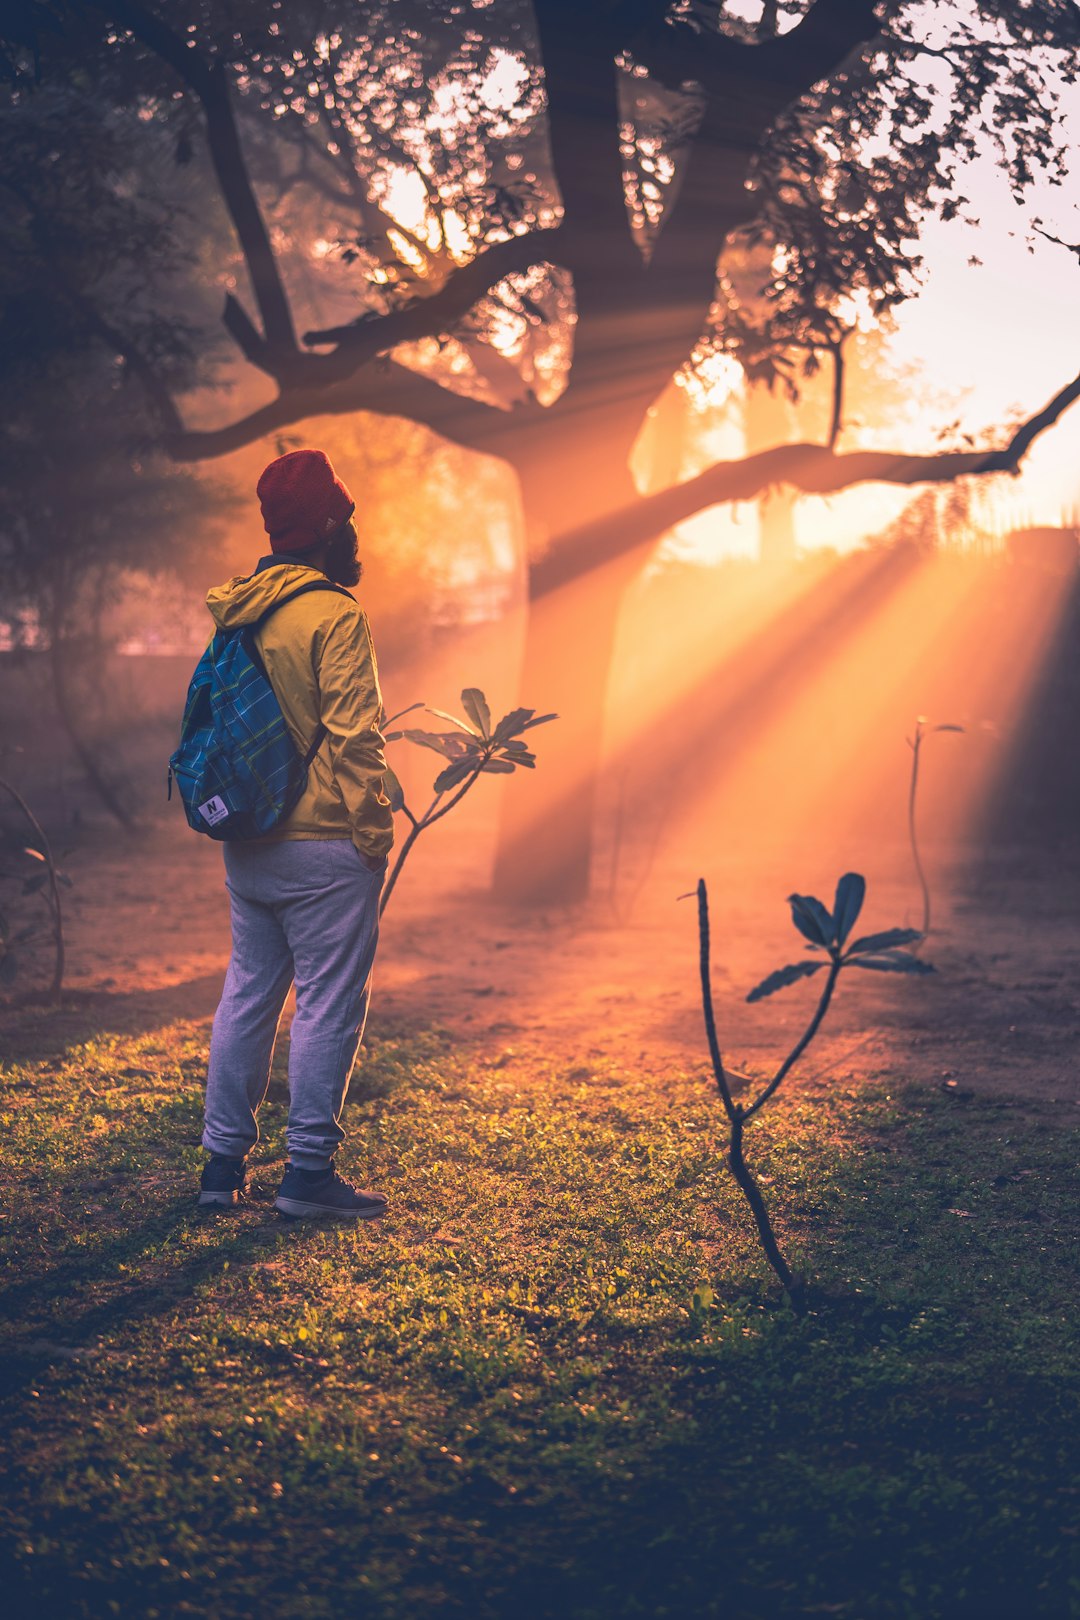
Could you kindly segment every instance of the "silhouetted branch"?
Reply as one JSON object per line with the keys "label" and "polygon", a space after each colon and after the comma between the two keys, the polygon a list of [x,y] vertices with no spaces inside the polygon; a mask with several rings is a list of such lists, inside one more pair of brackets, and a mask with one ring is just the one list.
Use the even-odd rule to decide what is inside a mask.
{"label": "silhouetted branch", "polygon": [[1036,222],[1033,226],[1034,232],[1053,244],[1060,246],[1075,256],[1080,262],[1080,242],[1070,242],[1048,231]]}
{"label": "silhouetted branch", "polygon": [[785,484],[806,494],[833,494],[869,481],[903,486],[952,482],[961,477],[1006,472],[1014,475],[1037,437],[1051,427],[1080,396],[1080,374],[1017,430],[1002,449],[914,455],[893,451],[862,451],[838,455],[813,443],[778,446],[738,461],[717,463],[697,477],[643,499],[607,517],[569,532],[533,569],[533,596],[562,587],[590,570],[650,540],[708,507],[751,499],[774,485]]}
{"label": "silhouetted branch", "polygon": [[[452,392],[433,379],[384,358],[332,388],[292,388],[237,421],[215,429],[184,431],[164,440],[164,450],[174,461],[187,463],[216,458],[243,447],[275,431],[314,416],[354,414],[360,412],[409,420],[427,427],[464,448],[482,447],[495,422],[509,414],[481,401]],[[541,408],[524,405],[520,411]]]}
{"label": "silhouetted branch", "polygon": [[407,307],[381,316],[364,315],[349,325],[305,332],[303,340],[308,345],[337,345],[336,355],[309,358],[308,375],[329,380],[352,373],[363,363],[405,342],[439,334],[462,317],[499,282],[510,274],[523,272],[551,257],[551,245],[558,236],[558,226],[550,231],[525,233],[486,248],[478,255],[453,273],[437,293],[418,298]]}
{"label": "silhouetted branch", "polygon": [[656,23],[626,42],[634,55],[658,81],[674,89],[691,80],[700,83],[709,93],[728,93],[735,83],[747,97],[783,90],[782,105],[836,70],[852,51],[874,38],[878,31],[874,0],[817,0],[799,24],[785,34],[750,43],[710,29],[696,28],[677,19]]}
{"label": "silhouetted branch", "polygon": [[[288,371],[289,358],[298,354],[290,306],[263,217],[246,166],[229,91],[227,62],[221,61],[211,64],[158,16],[136,0],[90,0],[120,28],[135,36],[172,68],[200,102],[206,121],[209,150],[222,195],[240,243],[263,326],[261,345],[251,321],[247,322],[245,358],[277,378]],[[233,334],[239,324],[235,316],[226,322]]]}

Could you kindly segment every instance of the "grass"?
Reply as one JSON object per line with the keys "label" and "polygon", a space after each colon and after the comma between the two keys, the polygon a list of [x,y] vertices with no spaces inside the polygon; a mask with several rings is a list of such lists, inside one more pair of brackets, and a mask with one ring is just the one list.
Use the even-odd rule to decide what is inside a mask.
{"label": "grass", "polygon": [[477,1059],[434,1030],[373,1044],[356,1079],[342,1166],[392,1194],[392,1214],[360,1229],[281,1224],[270,1207],[283,1159],[283,1103],[267,1103],[250,1204],[234,1216],[199,1216],[193,1206],[206,1028],[176,1025],[143,1037],[103,1038],[3,1071],[5,1186],[1,1421],[7,1442],[0,1516],[5,1612],[12,1616],[374,1617],[709,1616],[732,1620],[828,1614],[859,1620],[1065,1616],[1078,1611],[1075,1334],[1076,1140],[1048,1111],[907,1088],[888,1074],[778,1099],[749,1138],[786,1246],[816,1281],[801,1322],[781,1304],[737,1190],[717,1157],[719,1110],[706,1072],[650,1074],[601,1062],[545,1071],[494,1051]]}

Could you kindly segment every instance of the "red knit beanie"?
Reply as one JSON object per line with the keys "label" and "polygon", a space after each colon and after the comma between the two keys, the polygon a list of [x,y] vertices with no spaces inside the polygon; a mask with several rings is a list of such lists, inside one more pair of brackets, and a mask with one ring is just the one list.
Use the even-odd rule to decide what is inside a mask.
{"label": "red knit beanie", "polygon": [[256,486],[262,514],[273,552],[303,552],[316,545],[343,525],[355,512],[355,504],[346,486],[336,475],[327,455],[320,450],[303,449],[282,455],[266,467]]}

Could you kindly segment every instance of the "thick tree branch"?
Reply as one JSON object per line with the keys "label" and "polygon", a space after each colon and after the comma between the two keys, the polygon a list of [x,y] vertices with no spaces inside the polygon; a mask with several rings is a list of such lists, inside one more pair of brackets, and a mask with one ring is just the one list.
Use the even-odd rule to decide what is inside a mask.
{"label": "thick tree branch", "polygon": [[188,463],[221,457],[293,424],[322,416],[345,415],[364,412],[383,417],[403,418],[422,424],[464,448],[486,449],[485,440],[503,413],[479,401],[453,393],[435,381],[388,359],[331,387],[291,388],[242,418],[223,427],[205,430],[192,429],[168,436],[162,446],[172,460]]}
{"label": "thick tree branch", "polygon": [[728,93],[733,84],[742,85],[746,94],[755,94],[755,86],[783,90],[785,103],[833,72],[857,48],[878,34],[875,0],[817,0],[799,24],[788,32],[751,44],[712,30],[697,29],[682,21],[653,22],[625,42],[656,80],[674,89],[690,81],[698,82],[710,93]]}
{"label": "thick tree branch", "polygon": [[746,182],[765,135],[781,113],[820,80],[835,72],[877,31],[872,0],[819,0],[791,32],[752,44],[676,22],[654,26],[628,42],[635,57],[659,80],[674,86],[696,79],[708,92],[705,112],[692,144],[680,162],[674,197],[664,214],[648,268],[647,285],[651,308],[668,310],[671,348],[666,358],[673,373],[702,332],[715,291],[716,264],[728,235],[751,220],[758,205]]}
{"label": "thick tree branch", "polygon": [[[227,64],[223,61],[211,64],[153,12],[135,0],[89,0],[122,30],[131,33],[173,69],[200,101],[206,121],[209,149],[221,192],[238,237],[263,326],[262,348],[254,347],[255,328],[247,321],[245,357],[281,381],[290,374],[292,360],[299,359],[290,307],[265,224],[246,167],[229,90]],[[235,334],[238,323],[234,317],[228,328]]]}
{"label": "thick tree branch", "polygon": [[543,65],[547,111],[546,124],[554,174],[564,209],[564,243],[560,262],[572,271],[578,286],[641,262],[627,215],[620,148],[618,82],[615,58],[618,47],[608,21],[596,7],[582,7],[579,0],[535,0],[533,5]]}
{"label": "thick tree branch", "polygon": [[356,322],[333,328],[305,332],[303,341],[310,345],[337,344],[336,354],[308,358],[307,377],[339,380],[378,355],[404,343],[444,332],[508,275],[522,272],[552,257],[552,249],[559,241],[559,227],[552,230],[518,235],[489,247],[455,272],[436,294],[416,300],[407,307],[382,316],[361,316]]}
{"label": "thick tree branch", "polygon": [[1016,475],[1033,442],[1056,422],[1080,396],[1080,374],[1014,433],[1003,449],[918,455],[872,450],[839,455],[813,443],[778,446],[738,461],[718,463],[697,477],[639,501],[632,506],[563,536],[555,547],[533,567],[531,584],[534,598],[565,586],[589,571],[662,534],[672,526],[709,507],[754,498],[772,486],[785,484],[805,494],[834,494],[863,483],[884,483],[902,486],[952,482],[962,477],[1004,472]]}
{"label": "thick tree branch", "polygon": [[266,227],[245,164],[228,85],[226,64],[220,62],[211,70],[208,94],[202,98],[207,124],[209,148],[222,193],[241,246],[264,329],[266,348],[263,368],[280,379],[286,375],[298,351],[290,306]]}

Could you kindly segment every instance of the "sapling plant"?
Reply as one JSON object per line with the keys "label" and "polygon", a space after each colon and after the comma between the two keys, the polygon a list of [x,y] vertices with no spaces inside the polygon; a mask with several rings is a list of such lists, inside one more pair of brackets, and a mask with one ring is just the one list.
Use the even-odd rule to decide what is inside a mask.
{"label": "sapling plant", "polygon": [[404,814],[411,826],[384,887],[380,903],[381,917],[408,855],[421,834],[458,804],[482,774],[512,774],[518,767],[533,769],[537,760],[522,737],[524,732],[558,718],[556,714],[537,715],[534,709],[516,708],[493,725],[485,694],[477,688],[465,688],[460,696],[467,720],[417,702],[386,721],[387,727],[419,707],[454,726],[454,731],[436,732],[415,728],[385,731],[386,743],[402,739],[433,750],[449,761],[433,782],[434,799],[420,817],[407,805],[401,784],[393,770],[388,767],[384,784],[393,809]]}
{"label": "sapling plant", "polygon": [[3,898],[0,908],[0,988],[11,986],[18,977],[21,984],[32,980],[36,946],[41,930],[36,918],[25,920],[21,913],[21,900],[37,896],[44,902],[47,913],[45,926],[49,937],[51,957],[49,996],[55,1002],[60,1002],[65,968],[65,944],[59,886],[70,886],[71,879],[57,867],[44,829],[23,796],[6,780],[0,778],[0,790],[15,804],[23,821],[31,830],[32,842],[26,842],[26,833],[4,837],[0,844],[5,859],[0,871],[0,877],[15,884],[15,903]]}
{"label": "sapling plant", "polygon": [[788,897],[793,921],[811,951],[819,954],[775,970],[750,991],[746,999],[755,1003],[798,981],[825,972],[825,979],[815,1011],[802,1035],[758,1094],[748,1103],[734,1100],[730,1070],[725,1067],[717,1035],[711,988],[708,894],[704,877],[697,884],[701,985],[705,1026],[712,1067],[729,1127],[728,1164],[751,1209],[765,1254],[797,1315],[805,1310],[805,1284],[790,1268],[780,1248],[761,1190],[745,1158],[744,1132],[778,1090],[816,1036],[830,1006],[841,974],[850,968],[879,972],[926,974],[935,970],[905,949],[921,941],[920,931],[900,926],[847,941],[864,905],[866,880],[857,873],[847,873],[839,880],[832,912],[814,896],[794,894]]}
{"label": "sapling plant", "polygon": [[916,831],[916,814],[922,744],[928,735],[945,732],[962,733],[965,729],[962,725],[951,723],[930,724],[923,715],[916,718],[913,738],[907,739],[912,752],[912,766],[909,786],[908,817],[909,836],[913,859],[922,894],[923,904],[923,914],[920,932],[924,939],[929,932],[931,920],[931,894],[921,858]]}

